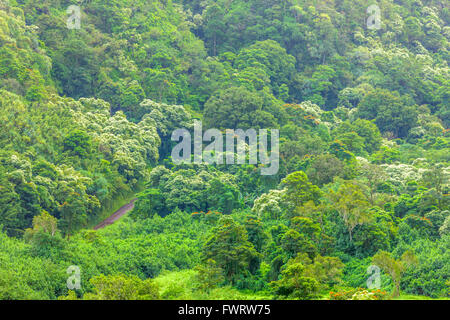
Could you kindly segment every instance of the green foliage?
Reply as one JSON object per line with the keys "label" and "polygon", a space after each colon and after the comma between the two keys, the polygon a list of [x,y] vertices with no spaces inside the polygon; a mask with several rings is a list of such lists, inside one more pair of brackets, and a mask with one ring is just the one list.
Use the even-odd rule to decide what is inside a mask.
{"label": "green foliage", "polygon": [[282,186],[286,188],[286,191],[284,195],[284,201],[288,202],[295,208],[299,207],[308,201],[312,201],[317,202],[321,194],[320,189],[316,186],[309,182],[307,175],[302,171],[298,171],[290,174],[282,181]]}
{"label": "green foliage", "polygon": [[86,294],[83,298],[90,300],[155,300],[159,298],[159,294],[158,289],[154,282],[150,279],[142,280],[135,276],[129,277],[119,274],[117,275],[106,276],[102,275],[90,279],[91,284],[95,287],[93,293]]}
{"label": "green foliage", "polygon": [[390,275],[394,283],[394,290],[392,294],[395,298],[399,295],[400,289],[400,283],[402,275],[406,269],[408,267],[412,265],[417,264],[417,257],[411,251],[407,251],[403,253],[401,259],[397,260],[393,258],[389,252],[383,251],[379,251],[373,258],[373,263],[378,266],[383,270]]}
{"label": "green foliage", "polygon": [[367,208],[369,204],[364,194],[360,185],[354,181],[343,181],[340,185],[337,191],[331,189],[328,197],[333,209],[337,210],[345,225],[348,230],[350,242],[354,241],[352,236],[353,231],[358,225],[362,225],[368,222],[370,218],[367,211]]}
{"label": "green foliage", "polygon": [[277,295],[283,296],[288,298],[307,299],[317,298],[318,293],[322,287],[326,288],[330,285],[340,281],[340,277],[342,273],[343,263],[337,258],[317,256],[313,261],[305,254],[299,253],[296,257],[289,260],[282,271],[280,280],[271,283],[272,288]]}
{"label": "green foliage", "polygon": [[64,149],[72,152],[78,156],[82,157],[86,157],[90,148],[91,148],[90,137],[84,132],[80,130],[75,130],[70,132],[63,142]]}
{"label": "green foliage", "polygon": [[[385,1],[380,5],[382,18],[381,30],[369,30],[365,22],[366,0],[321,1],[299,0],[278,1],[234,0],[203,1],[91,0],[83,2],[81,28],[73,31],[66,27],[68,1],[0,1],[0,226],[0,299],[284,299],[383,299],[385,290],[436,298],[449,296],[449,171],[449,45],[449,11],[441,1]],[[205,129],[280,129],[280,171],[274,176],[260,176],[258,165],[174,165],[170,157],[174,144],[170,136],[176,128],[192,129],[193,120],[203,120]],[[111,226],[97,231],[84,229],[102,219],[120,200],[138,194],[134,210]],[[366,290],[367,268],[372,262],[383,268],[380,291]],[[67,267],[76,265],[82,270],[82,290],[66,290]]]}
{"label": "green foliage", "polygon": [[252,243],[248,241],[248,235],[246,229],[229,216],[223,216],[218,222],[218,226],[212,229],[210,238],[207,240],[203,249],[203,253],[204,259],[213,259],[223,271],[227,281],[235,282],[238,274],[248,270],[250,263],[253,258],[258,257],[258,254]]}
{"label": "green foliage", "polygon": [[379,89],[379,90],[368,92],[358,105],[358,116],[365,119],[375,120],[375,122],[382,132],[390,132],[395,137],[406,137],[410,129],[414,127],[417,121],[417,111],[415,107],[410,105],[410,98],[403,96],[402,97],[396,92],[392,93],[387,90]]}
{"label": "green foliage", "polygon": [[209,292],[218,285],[224,281],[223,270],[219,267],[217,267],[217,263],[212,259],[208,259],[204,265],[199,265],[194,269],[198,272],[196,276],[197,277],[196,281],[198,282],[198,290]]}
{"label": "green foliage", "polygon": [[258,95],[242,87],[233,87],[219,92],[211,97],[205,104],[204,115],[205,125],[210,128],[228,129],[271,128],[276,127],[276,120],[273,113],[268,112],[275,108],[272,101],[266,102]]}
{"label": "green foliage", "polygon": [[176,208],[186,211],[193,212],[215,210],[229,215],[233,210],[241,207],[241,197],[239,189],[236,184],[234,176],[215,170],[211,170],[200,167],[193,169],[176,168],[172,171],[162,166],[158,166],[153,169],[150,174],[150,188],[138,195],[139,199],[137,203],[137,212],[132,214],[135,216],[147,217],[157,214],[164,216]]}

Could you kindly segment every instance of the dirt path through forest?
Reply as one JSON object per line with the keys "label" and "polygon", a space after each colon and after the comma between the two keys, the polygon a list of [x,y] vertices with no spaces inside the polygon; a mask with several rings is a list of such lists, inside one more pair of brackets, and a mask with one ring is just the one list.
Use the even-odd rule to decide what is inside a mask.
{"label": "dirt path through forest", "polygon": [[103,228],[114,223],[114,222],[118,220],[125,214],[130,211],[134,208],[134,204],[137,199],[137,197],[130,202],[119,209],[109,217],[94,227],[94,230],[102,229]]}

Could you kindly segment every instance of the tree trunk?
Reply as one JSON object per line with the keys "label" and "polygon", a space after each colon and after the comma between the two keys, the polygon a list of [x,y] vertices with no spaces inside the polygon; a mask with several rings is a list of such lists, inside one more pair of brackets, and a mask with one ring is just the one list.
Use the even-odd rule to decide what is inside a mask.
{"label": "tree trunk", "polygon": [[400,282],[398,281],[397,280],[394,284],[393,298],[394,297],[398,297],[400,294]]}

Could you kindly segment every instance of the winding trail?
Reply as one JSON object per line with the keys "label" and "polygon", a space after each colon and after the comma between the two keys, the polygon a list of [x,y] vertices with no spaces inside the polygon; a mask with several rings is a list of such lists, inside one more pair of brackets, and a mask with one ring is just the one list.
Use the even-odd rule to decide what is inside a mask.
{"label": "winding trail", "polygon": [[119,219],[128,212],[132,210],[134,208],[134,204],[137,199],[137,197],[127,204],[126,204],[119,209],[115,212],[109,217],[103,221],[101,222],[92,229],[96,230],[101,229],[107,226],[112,224]]}

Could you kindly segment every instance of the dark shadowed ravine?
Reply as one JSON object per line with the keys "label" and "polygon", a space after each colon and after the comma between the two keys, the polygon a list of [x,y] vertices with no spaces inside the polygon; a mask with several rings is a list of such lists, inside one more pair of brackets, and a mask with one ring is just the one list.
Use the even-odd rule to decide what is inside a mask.
{"label": "dark shadowed ravine", "polygon": [[134,208],[134,204],[137,199],[137,197],[130,202],[126,204],[119,209],[115,212],[109,217],[94,227],[94,230],[102,229],[103,228],[114,223],[116,221],[120,219],[121,217]]}

